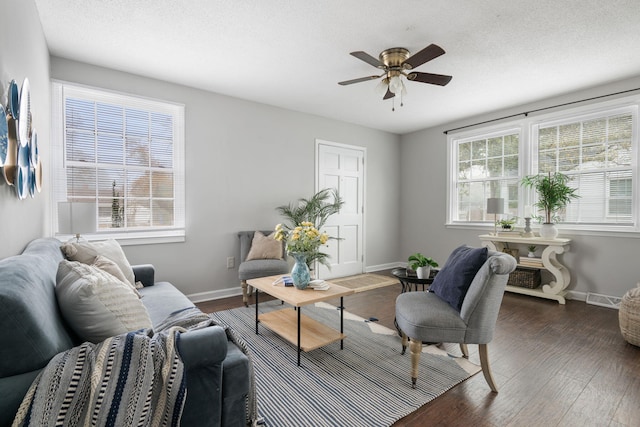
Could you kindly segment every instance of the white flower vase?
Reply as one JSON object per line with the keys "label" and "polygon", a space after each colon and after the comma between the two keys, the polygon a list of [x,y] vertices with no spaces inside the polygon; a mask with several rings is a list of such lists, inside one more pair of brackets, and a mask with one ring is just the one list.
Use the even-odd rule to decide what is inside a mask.
{"label": "white flower vase", "polygon": [[430,271],[431,267],[429,266],[425,266],[421,267],[418,267],[416,270],[417,277],[420,279],[428,279],[430,275]]}
{"label": "white flower vase", "polygon": [[556,224],[550,223],[543,223],[540,228],[539,233],[540,237],[546,239],[555,239],[558,235],[558,230],[555,225]]}

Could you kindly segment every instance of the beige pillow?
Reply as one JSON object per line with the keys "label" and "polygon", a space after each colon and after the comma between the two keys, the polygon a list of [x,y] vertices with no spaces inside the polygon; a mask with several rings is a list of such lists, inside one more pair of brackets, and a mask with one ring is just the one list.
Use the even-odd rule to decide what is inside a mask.
{"label": "beige pillow", "polygon": [[131,267],[121,247],[117,241],[113,239],[96,242],[67,242],[62,245],[61,248],[66,258],[72,261],[78,261],[85,264],[93,264],[97,256],[101,255],[111,260],[116,263],[124,275],[128,283],[135,288],[135,276]]}
{"label": "beige pillow", "polygon": [[99,254],[95,259],[92,265],[112,275],[119,280],[131,287],[135,294],[140,298],[141,296],[137,288],[137,282],[135,286],[131,286],[128,281],[124,274],[118,265],[113,261]]}
{"label": "beige pillow", "polygon": [[261,231],[255,231],[250,250],[245,261],[259,259],[283,259],[282,242],[275,240],[275,231],[268,236],[265,236]]}
{"label": "beige pillow", "polygon": [[63,260],[59,263],[56,280],[56,294],[58,303],[63,316],[72,329],[84,340],[96,343],[100,342],[109,337],[141,329],[152,328],[152,324],[146,309],[139,298],[135,295],[131,287],[108,273],[94,266],[74,261]]}

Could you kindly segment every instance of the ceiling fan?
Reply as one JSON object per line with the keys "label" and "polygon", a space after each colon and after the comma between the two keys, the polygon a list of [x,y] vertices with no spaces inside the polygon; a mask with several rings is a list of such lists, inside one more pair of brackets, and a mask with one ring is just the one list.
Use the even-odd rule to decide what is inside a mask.
{"label": "ceiling fan", "polygon": [[339,82],[340,85],[347,85],[382,78],[380,85],[386,91],[383,97],[384,100],[400,95],[406,94],[406,89],[402,77],[406,78],[407,80],[444,86],[450,82],[453,76],[412,71],[419,66],[444,54],[445,52],[442,48],[434,44],[431,44],[413,55],[405,48],[398,47],[387,49],[381,52],[378,59],[362,51],[350,52],[351,55],[371,65],[384,71],[385,73]]}

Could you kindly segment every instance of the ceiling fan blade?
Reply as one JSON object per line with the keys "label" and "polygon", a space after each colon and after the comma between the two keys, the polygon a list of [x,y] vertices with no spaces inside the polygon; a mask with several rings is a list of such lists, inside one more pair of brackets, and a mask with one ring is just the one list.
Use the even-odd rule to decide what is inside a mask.
{"label": "ceiling fan blade", "polygon": [[413,69],[431,60],[444,54],[445,52],[442,48],[434,44],[430,44],[430,45],[418,52],[413,55],[404,61],[402,65],[403,65],[405,69]]}
{"label": "ceiling fan blade", "polygon": [[444,86],[448,84],[451,80],[453,76],[428,73],[417,72],[413,72],[407,75],[408,80],[437,85]]}
{"label": "ceiling fan blade", "polygon": [[382,63],[376,58],[363,51],[356,51],[349,53],[353,56],[377,68],[379,68],[384,69],[385,65]]}
{"label": "ceiling fan blade", "polygon": [[337,84],[344,85],[348,85],[365,81],[373,80],[382,77],[377,75],[371,75],[373,76],[369,76],[350,80],[340,82]]}
{"label": "ceiling fan blade", "polygon": [[388,89],[383,98],[383,100],[384,100],[392,98],[396,95]]}

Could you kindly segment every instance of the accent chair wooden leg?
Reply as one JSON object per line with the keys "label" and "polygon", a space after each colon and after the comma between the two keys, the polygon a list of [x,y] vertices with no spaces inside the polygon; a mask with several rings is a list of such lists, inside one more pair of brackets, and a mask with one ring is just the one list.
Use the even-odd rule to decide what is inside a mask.
{"label": "accent chair wooden leg", "polygon": [[404,332],[401,333],[402,339],[402,350],[401,354],[403,355],[405,354],[408,343],[408,338]]}
{"label": "accent chair wooden leg", "polygon": [[498,393],[498,389],[494,379],[492,375],[488,358],[488,349],[487,344],[479,344],[479,353],[482,371],[487,382],[491,389],[494,393]]}
{"label": "accent chair wooden leg", "polygon": [[460,344],[460,348],[464,358],[468,359],[469,357],[469,353],[467,344],[461,343]]}
{"label": "accent chair wooden leg", "polygon": [[241,283],[242,288],[243,302],[246,308],[247,306],[248,308],[248,298],[247,291],[248,285],[246,281],[247,280],[242,280]]}
{"label": "accent chair wooden leg", "polygon": [[410,345],[411,358],[411,362],[412,370],[411,368],[412,384],[412,388],[416,389],[416,385],[418,374],[419,362],[422,350],[422,342],[416,339],[412,338]]}

